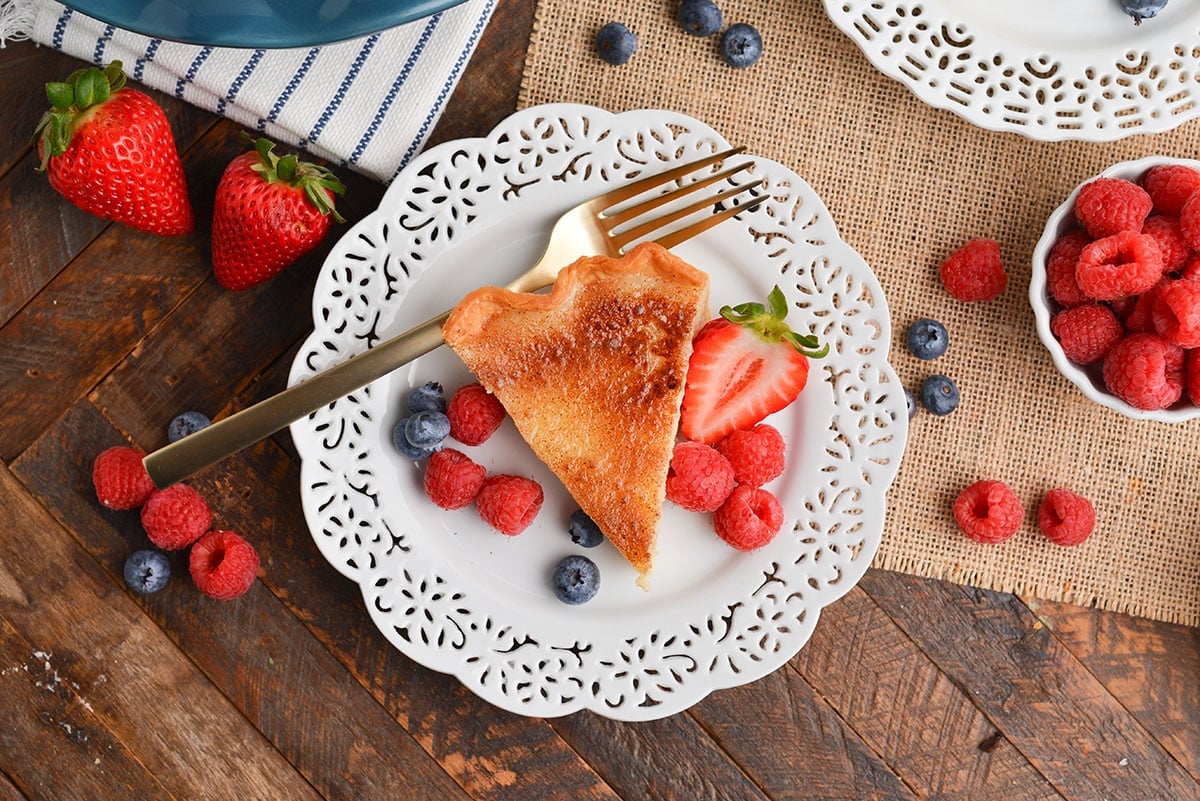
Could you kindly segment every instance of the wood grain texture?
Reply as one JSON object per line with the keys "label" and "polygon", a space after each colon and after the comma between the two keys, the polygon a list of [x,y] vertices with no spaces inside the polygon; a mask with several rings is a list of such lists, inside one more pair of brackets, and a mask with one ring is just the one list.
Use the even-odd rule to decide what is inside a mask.
{"label": "wood grain texture", "polygon": [[722,750],[718,748],[696,723],[685,714],[634,725],[613,722],[591,713],[581,713],[552,721],[553,728],[577,751],[585,756],[622,798],[662,801],[761,801],[767,797]]}
{"label": "wood grain texture", "polygon": [[2,768],[0,768],[0,801],[28,801],[28,799],[12,782],[11,778],[4,773]]}
{"label": "wood grain texture", "polygon": [[1132,716],[1200,783],[1200,629],[1160,623],[1124,615],[1113,615],[1077,606],[1031,600],[1027,603],[1037,617],[1052,633]]}
{"label": "wood grain texture", "polygon": [[[1200,799],[1200,786],[1019,599],[1011,596],[882,571],[870,571],[861,586],[893,618],[920,649],[954,681],[970,685],[973,699],[1006,738],[1069,799]],[[907,606],[918,602],[927,618],[945,622],[932,627],[906,613]]]}
{"label": "wood grain texture", "polygon": [[840,798],[868,801],[912,801],[919,797],[873,752],[853,729],[849,728],[829,705],[821,701],[794,671],[779,670],[756,682],[713,694],[699,703],[689,713],[770,797],[775,799]]}
{"label": "wood grain texture", "polygon": [[[143,609],[214,683],[326,798],[394,798],[398,792],[408,799],[450,799],[466,797],[440,768],[426,760],[411,739],[317,642],[305,635],[302,624],[260,583],[234,603],[216,602],[198,593],[186,578],[186,565],[181,556],[172,560],[179,579],[170,588],[143,599]],[[45,486],[46,496],[33,486],[35,496],[55,509],[69,527],[80,534],[81,544],[120,582],[121,566],[130,550],[150,546],[134,513],[105,514],[94,500],[86,462],[76,450],[62,450],[62,442],[93,443],[86,453],[120,441],[120,435],[86,402],[81,402],[62,418],[51,432],[23,455],[13,468],[29,478],[54,474],[56,466],[71,465],[73,469]],[[214,526],[238,529],[254,545],[261,548],[271,529],[247,530],[225,515],[223,505],[214,505]],[[322,709],[319,729],[295,725],[293,709]],[[206,484],[195,485],[208,498],[228,497],[235,479],[224,478],[223,493]]]}
{"label": "wood grain texture", "polygon": [[283,794],[294,799],[318,798],[305,781],[247,721],[229,699],[220,693],[114,583],[64,528],[24,492],[8,469],[0,469],[0,527],[23,536],[0,538],[4,656],[5,697],[19,698],[26,709],[8,720],[21,724],[23,735],[7,726],[4,770],[29,792],[47,783],[62,798],[116,798],[134,786],[154,797],[237,799]]}
{"label": "wood grain texture", "polygon": [[[942,672],[871,598],[856,587],[841,601],[822,612],[822,621],[813,638],[790,663],[803,678],[901,779],[922,798],[987,798],[1058,799],[1062,796],[999,732],[962,685]],[[941,624],[935,620],[927,624],[935,628]]]}
{"label": "wood grain texture", "polygon": [[[782,669],[751,685],[716,692],[685,713],[650,723],[626,725],[586,713],[551,720],[529,719],[491,707],[449,676],[422,668],[392,648],[366,615],[358,588],[324,561],[307,529],[299,503],[299,461],[286,430],[194,477],[220,522],[252,539],[263,559],[259,579],[248,595],[224,605],[205,598],[189,583],[183,554],[172,557],[176,575],[162,593],[140,598],[124,588],[120,569],[128,552],[147,543],[137,515],[99,508],[90,486],[90,460],[105,446],[130,441],[148,449],[163,444],[168,419],[187,408],[223,415],[282,389],[298,346],[311,329],[309,300],[319,265],[340,232],[278,279],[246,292],[225,293],[211,277],[206,238],[214,187],[225,162],[241,149],[237,126],[160,95],[182,149],[198,223],[197,235],[173,240],[149,237],[83,214],[56,195],[35,170],[26,128],[45,103],[39,84],[80,64],[49,49],[18,42],[0,50],[0,98],[13,113],[0,124],[0,488],[0,772],[0,801],[109,798],[474,799],[480,801],[702,799],[916,799],[1197,801],[1200,770],[1200,644],[1196,630],[871,571],[861,586],[824,612],[811,642]],[[485,135],[515,107],[536,0],[501,0],[430,142]],[[385,187],[336,169],[350,186],[342,207],[350,225],[374,208]]]}

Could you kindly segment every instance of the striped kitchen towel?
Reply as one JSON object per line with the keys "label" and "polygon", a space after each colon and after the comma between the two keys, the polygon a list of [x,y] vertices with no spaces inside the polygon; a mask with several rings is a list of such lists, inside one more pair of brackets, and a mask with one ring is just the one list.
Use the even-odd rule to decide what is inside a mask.
{"label": "striped kitchen towel", "polygon": [[422,149],[492,13],[496,0],[468,0],[434,15],[357,39],[316,47],[277,49],[248,49],[191,45],[144,36],[98,21],[50,0],[3,0],[0,4],[0,42],[29,39],[97,65],[120,59],[130,79],[221,115],[277,141],[299,147],[319,157],[387,183]]}

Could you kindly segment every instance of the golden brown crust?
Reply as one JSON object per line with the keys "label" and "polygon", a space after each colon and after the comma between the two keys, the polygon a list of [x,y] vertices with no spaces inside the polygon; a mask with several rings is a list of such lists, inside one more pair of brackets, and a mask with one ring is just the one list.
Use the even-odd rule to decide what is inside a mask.
{"label": "golden brown crust", "polygon": [[488,286],[470,293],[456,308],[443,328],[446,341],[487,389],[497,396],[534,452],[557,475],[574,498],[638,572],[641,586],[651,570],[668,466],[675,439],[692,335],[708,317],[708,277],[655,244],[642,244],[620,259],[585,256],[563,270],[550,293],[536,296]]}

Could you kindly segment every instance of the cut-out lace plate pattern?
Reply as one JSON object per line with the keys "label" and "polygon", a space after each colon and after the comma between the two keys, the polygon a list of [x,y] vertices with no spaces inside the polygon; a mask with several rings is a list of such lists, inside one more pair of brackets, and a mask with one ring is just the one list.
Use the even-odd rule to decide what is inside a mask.
{"label": "cut-out lace plate pattern", "polygon": [[1008,0],[991,3],[965,0],[823,0],[829,16],[861,49],[878,70],[901,82],[929,105],[954,112],[986,129],[1020,133],[1038,140],[1112,141],[1131,134],[1163,132],[1200,115],[1200,4],[1173,2],[1155,17],[1135,24],[1115,0]]}
{"label": "cut-out lace plate pattern", "polygon": [[[813,363],[808,386],[797,403],[768,419],[783,432],[790,453],[786,473],[770,485],[786,509],[785,528],[769,546],[748,554],[729,549],[713,532],[710,517],[665,505],[651,591],[637,589],[632,570],[607,543],[585,552],[601,566],[601,591],[585,606],[566,606],[551,594],[548,577],[553,565],[567,553],[584,553],[565,533],[572,500],[508,424],[479,448],[459,447],[493,472],[518,472],[541,481],[547,501],[530,529],[510,539],[488,529],[473,510],[440,511],[422,494],[421,465],[404,460],[390,443],[408,389],[434,379],[449,391],[472,380],[462,363],[444,346],[291,426],[302,459],[301,498],[316,546],[336,569],[359,584],[372,621],[400,651],[427,666],[452,674],[489,702],[526,715],[555,716],[586,708],[617,719],[652,719],[681,711],[714,690],[751,681],[779,667],[809,639],[821,609],[850,590],[869,566],[882,536],[886,493],[899,467],[908,429],[904,391],[887,360],[891,331],[885,296],[867,263],[841,240],[825,205],[798,175],[777,163],[751,156],[750,176],[765,180],[766,202],[674,249],[677,254],[709,273],[714,306],[764,297],[777,284],[788,297],[792,327],[811,330],[830,345],[830,355]],[[636,111],[615,115],[587,106],[556,104],[518,112],[485,138],[446,143],[423,154],[395,179],[377,209],[342,237],[325,262],[313,295],[314,330],[294,360],[293,384],[443,310],[476,285],[506,283],[537,259],[553,220],[566,209],[613,186],[728,146],[720,135],[695,119],[665,111]]]}

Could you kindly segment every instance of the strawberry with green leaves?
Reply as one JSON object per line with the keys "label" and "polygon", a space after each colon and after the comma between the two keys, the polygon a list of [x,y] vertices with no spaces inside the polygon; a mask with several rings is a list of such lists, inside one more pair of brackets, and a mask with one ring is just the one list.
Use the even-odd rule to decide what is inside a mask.
{"label": "strawberry with green leaves", "polygon": [[41,170],[47,171],[51,186],[75,205],[92,214],[154,234],[173,236],[192,233],[195,218],[187,193],[186,181],[167,116],[154,100],[142,92],[127,87],[121,62],[115,60],[102,69],[91,67],[74,72],[64,81],[45,84],[51,107],[41,118],[36,131]]}
{"label": "strawberry with green leaves", "polygon": [[828,344],[819,348],[815,336],[795,334],[784,321],[788,308],[783,292],[776,286],[769,295],[767,305],[752,303],[721,307],[719,317],[707,323],[694,339],[681,409],[681,430],[685,439],[710,444],[718,443],[734,431],[750,428],[768,416],[794,402],[806,384],[809,371],[808,359],[823,357],[828,351]]}
{"label": "strawberry with green leaves", "polygon": [[327,234],[331,218],[345,222],[335,209],[334,195],[344,194],[344,185],[326,168],[299,160],[295,154],[278,156],[270,139],[260,138],[254,141],[255,149],[237,156],[227,167],[217,187],[212,226],[212,258],[215,275],[223,287],[234,290],[246,289],[273,277],[318,245]]}

